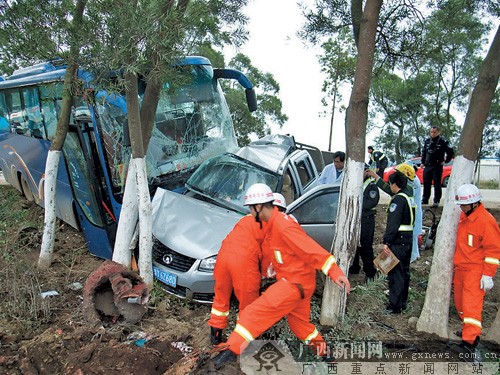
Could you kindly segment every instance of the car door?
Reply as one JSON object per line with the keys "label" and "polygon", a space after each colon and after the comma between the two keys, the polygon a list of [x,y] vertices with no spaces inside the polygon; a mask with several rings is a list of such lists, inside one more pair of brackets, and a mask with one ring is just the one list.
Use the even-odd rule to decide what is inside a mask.
{"label": "car door", "polygon": [[338,207],[340,187],[331,185],[321,185],[312,189],[288,206],[287,213],[293,215],[301,225],[308,235],[310,236],[324,248],[329,251],[331,247],[336,228],[336,219]]}

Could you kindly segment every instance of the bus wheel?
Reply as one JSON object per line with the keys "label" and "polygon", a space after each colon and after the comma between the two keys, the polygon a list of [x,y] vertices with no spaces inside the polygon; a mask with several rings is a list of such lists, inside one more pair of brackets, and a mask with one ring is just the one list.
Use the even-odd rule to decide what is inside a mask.
{"label": "bus wheel", "polygon": [[25,196],[28,201],[33,202],[34,200],[34,196],[30,188],[28,183],[22,175],[20,178],[22,191],[24,196]]}

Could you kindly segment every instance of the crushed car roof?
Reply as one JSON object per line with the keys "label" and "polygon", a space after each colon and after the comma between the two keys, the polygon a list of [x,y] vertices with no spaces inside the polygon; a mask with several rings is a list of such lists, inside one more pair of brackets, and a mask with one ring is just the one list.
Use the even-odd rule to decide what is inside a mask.
{"label": "crushed car roof", "polygon": [[272,135],[266,136],[243,147],[235,154],[239,156],[274,172],[279,173],[281,164],[284,158],[297,148],[293,136],[278,135]]}

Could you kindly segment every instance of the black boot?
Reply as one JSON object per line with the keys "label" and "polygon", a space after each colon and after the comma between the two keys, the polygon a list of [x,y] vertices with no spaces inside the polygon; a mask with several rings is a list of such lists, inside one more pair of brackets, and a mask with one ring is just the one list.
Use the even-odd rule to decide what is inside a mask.
{"label": "black boot", "polygon": [[482,354],[478,347],[479,341],[479,335],[472,344],[465,341],[463,341],[459,344],[453,344],[451,348],[455,352],[459,354],[459,358],[465,362],[474,363],[480,363],[483,361]]}
{"label": "black boot", "polygon": [[227,363],[235,362],[237,358],[237,355],[232,352],[232,351],[228,349],[219,353],[217,356],[212,359],[212,363],[213,363],[216,369],[219,369]]}
{"label": "black boot", "polygon": [[222,329],[211,327],[210,340],[212,345],[217,345],[221,343],[222,341]]}

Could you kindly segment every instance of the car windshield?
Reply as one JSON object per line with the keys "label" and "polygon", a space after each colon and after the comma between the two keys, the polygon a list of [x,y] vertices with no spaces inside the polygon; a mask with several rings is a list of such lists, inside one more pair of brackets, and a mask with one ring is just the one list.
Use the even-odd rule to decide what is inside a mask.
{"label": "car windshield", "polygon": [[213,200],[221,205],[242,213],[247,213],[250,211],[243,205],[244,195],[246,191],[252,184],[259,183],[264,183],[271,187],[272,191],[276,191],[279,179],[278,175],[271,172],[233,154],[224,154],[205,161],[195,172],[189,179],[186,184],[187,188]]}

